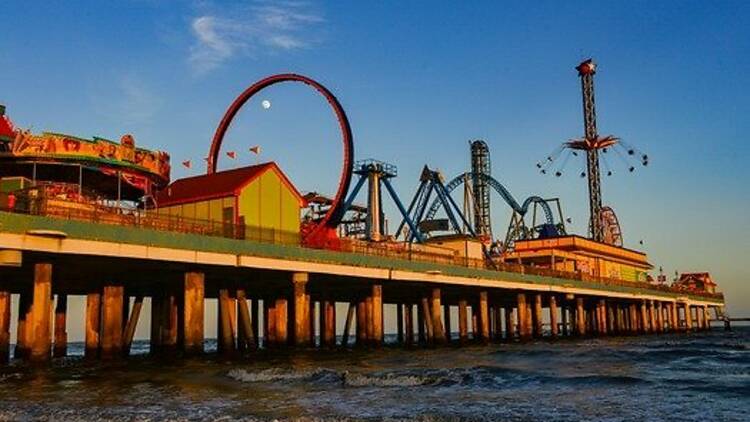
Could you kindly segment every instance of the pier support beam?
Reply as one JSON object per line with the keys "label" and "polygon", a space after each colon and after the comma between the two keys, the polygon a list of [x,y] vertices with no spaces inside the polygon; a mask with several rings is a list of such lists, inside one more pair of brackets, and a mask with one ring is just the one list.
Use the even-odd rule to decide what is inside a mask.
{"label": "pier support beam", "polygon": [[228,289],[224,288],[219,290],[218,305],[218,337],[217,348],[219,352],[228,355],[232,355],[236,352],[235,343],[236,313],[236,301],[231,297]]}
{"label": "pier support beam", "polygon": [[437,344],[444,344],[446,341],[446,335],[442,320],[441,290],[438,288],[433,288],[431,294],[431,319],[432,319],[434,342]]}
{"label": "pier support beam", "polygon": [[85,357],[91,359],[98,358],[100,340],[101,320],[101,297],[100,293],[96,292],[87,294],[86,305],[86,311],[85,315],[86,319],[85,324]]}
{"label": "pier support beam", "polygon": [[237,335],[238,339],[237,344],[240,351],[252,350],[256,348],[256,338],[257,334],[254,330],[253,320],[248,304],[246,293],[244,289],[238,289],[236,294],[237,308],[237,325],[238,323]]}
{"label": "pier support beam", "polygon": [[534,295],[533,322],[533,337],[541,337],[543,329],[543,315],[542,296],[543,295],[539,294]]}
{"label": "pier support beam", "polygon": [[321,345],[324,345],[328,347],[335,347],[336,341],[336,322],[335,301],[328,299],[320,302],[321,306],[320,312],[321,318],[320,331],[321,329]]}
{"label": "pier support beam", "polygon": [[487,343],[490,339],[489,332],[489,314],[488,295],[488,291],[481,291],[479,295],[478,314],[478,321],[480,332],[480,338],[483,343]]}
{"label": "pier support beam", "polygon": [[349,338],[352,324],[355,317],[356,310],[357,306],[354,302],[349,303],[349,304],[343,332],[341,346],[347,347],[349,343]]}
{"label": "pier support beam", "polygon": [[123,353],[125,356],[129,355],[140,315],[144,298],[141,294],[135,297],[132,309],[130,311],[124,331],[123,338]]}
{"label": "pier support beam", "polygon": [[30,339],[30,360],[34,362],[45,362],[50,360],[51,354],[52,324],[51,318],[52,312],[52,265],[45,263],[39,263],[34,265],[33,295],[32,299],[30,319],[26,320],[27,339]]}
{"label": "pier support beam", "polygon": [[642,299],[640,306],[640,312],[641,332],[644,333],[649,333],[650,329],[649,324],[649,319],[647,309],[646,301]]}
{"label": "pier support beam", "polygon": [[7,364],[10,359],[10,334],[11,302],[11,295],[9,291],[2,290],[0,293],[0,364]]}
{"label": "pier support beam", "polygon": [[404,305],[400,303],[396,303],[396,317],[397,339],[397,344],[403,345],[405,343],[404,332],[404,314],[403,316]]}
{"label": "pier support beam", "polygon": [[525,294],[519,293],[517,296],[517,306],[519,325],[519,336],[521,340],[528,340],[531,336],[531,322],[528,317],[528,307]]}
{"label": "pier support beam", "polygon": [[384,340],[383,313],[383,307],[382,286],[377,284],[372,286],[372,310],[373,344],[378,347],[382,345]]}
{"label": "pier support beam", "polygon": [[460,344],[466,344],[468,340],[468,304],[466,300],[462,299],[463,300],[459,300],[458,307],[458,320],[459,336],[459,340]]}
{"label": "pier support beam", "polygon": [[551,336],[554,338],[558,336],[558,313],[557,300],[554,295],[550,295],[549,300],[549,312],[550,316]]}
{"label": "pier support beam", "polygon": [[102,300],[102,317],[101,326],[100,357],[103,359],[109,359],[121,356],[122,348],[123,318],[123,305],[124,287],[120,285],[105,285],[103,289]]}
{"label": "pier support beam", "polygon": [[276,346],[276,321],[275,300],[265,297],[263,301],[264,329],[263,342],[266,349],[272,348]]}
{"label": "pier support beam", "polygon": [[689,331],[693,329],[693,324],[691,306],[685,302],[684,306],[685,322],[686,330]]}
{"label": "pier support beam", "polygon": [[584,309],[584,299],[579,296],[576,300],[576,313],[575,311],[576,319],[576,335],[582,336],[586,334],[586,317]]}
{"label": "pier support beam", "polygon": [[424,327],[425,341],[426,344],[431,345],[434,340],[434,335],[432,319],[429,303],[429,301],[425,296],[421,300],[420,315],[421,315]]}
{"label": "pier support beam", "polygon": [[514,317],[514,307],[510,306],[505,306],[504,308],[505,328],[506,326],[505,334],[505,338],[507,341],[511,341],[515,339],[516,335],[516,325]]}
{"label": "pier support beam", "polygon": [[294,333],[294,343],[296,347],[305,347],[309,345],[310,341],[310,323],[311,319],[310,312],[310,307],[308,303],[308,296],[306,288],[309,278],[309,273],[299,272],[292,274],[293,291]]}
{"label": "pier support beam", "polygon": [[276,299],[274,308],[275,310],[275,323],[276,333],[275,340],[277,346],[283,346],[287,345],[289,341],[288,330],[289,320],[288,303],[287,299],[281,298]]}
{"label": "pier support beam", "polygon": [[367,335],[367,307],[365,299],[362,299],[357,302],[356,313],[357,318],[356,335],[356,345],[360,347],[365,346],[368,340]]}
{"label": "pier support beam", "polygon": [[67,332],[66,328],[67,308],[67,295],[58,293],[55,306],[54,333],[54,338],[53,357],[65,357],[67,354]]}
{"label": "pier support beam", "polygon": [[205,279],[205,274],[200,272],[186,272],[184,276],[182,323],[182,350],[187,355],[203,354],[204,346]]}
{"label": "pier support beam", "polygon": [[410,303],[404,305],[404,314],[405,336],[405,345],[408,347],[414,345],[414,322],[413,305]]}

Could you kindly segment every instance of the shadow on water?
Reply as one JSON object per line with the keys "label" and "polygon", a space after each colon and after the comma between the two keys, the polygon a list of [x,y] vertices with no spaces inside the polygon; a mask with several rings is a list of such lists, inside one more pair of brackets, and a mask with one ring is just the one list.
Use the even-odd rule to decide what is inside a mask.
{"label": "shadow on water", "polygon": [[[695,334],[550,341],[457,348],[403,350],[394,346],[376,350],[323,350],[292,353],[277,351],[259,353],[244,359],[228,361],[212,354],[197,359],[163,360],[143,355],[108,363],[84,361],[80,356],[57,360],[49,367],[30,367],[17,362],[0,369],[0,420],[276,420],[545,420],[549,419],[670,420],[679,414],[681,420],[743,420],[750,411],[750,329],[740,328],[730,333],[719,331]],[[147,351],[147,345],[139,344],[136,350]]]}

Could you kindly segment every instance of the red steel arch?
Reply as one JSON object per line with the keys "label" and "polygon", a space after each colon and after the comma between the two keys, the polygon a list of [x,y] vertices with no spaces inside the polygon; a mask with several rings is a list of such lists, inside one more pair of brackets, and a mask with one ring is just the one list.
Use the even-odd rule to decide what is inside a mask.
{"label": "red steel arch", "polygon": [[350,187],[354,151],[352,131],[344,109],[334,95],[325,86],[310,78],[302,75],[289,73],[269,76],[253,84],[238,96],[230,106],[223,117],[214,135],[208,157],[208,174],[216,173],[221,145],[225,135],[235,116],[248,100],[260,91],[274,84],[285,82],[300,82],[312,87],[325,97],[335,114],[341,130],[343,146],[343,163],[338,188],[331,207],[325,215],[303,240],[307,243],[322,246],[328,246],[335,236],[335,229],[339,224],[345,212],[344,207],[345,197]]}

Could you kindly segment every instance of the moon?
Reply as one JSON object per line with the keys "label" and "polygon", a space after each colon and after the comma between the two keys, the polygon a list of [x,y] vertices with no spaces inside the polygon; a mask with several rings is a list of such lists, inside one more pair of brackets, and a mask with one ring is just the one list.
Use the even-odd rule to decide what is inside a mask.
{"label": "moon", "polygon": [[268,100],[263,100],[261,103],[263,109],[269,109],[271,106],[271,102]]}

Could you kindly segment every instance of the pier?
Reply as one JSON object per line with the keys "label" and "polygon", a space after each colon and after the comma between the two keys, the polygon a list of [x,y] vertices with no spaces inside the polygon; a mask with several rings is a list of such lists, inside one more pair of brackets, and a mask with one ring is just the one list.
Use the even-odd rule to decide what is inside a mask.
{"label": "pier", "polygon": [[[71,295],[86,296],[86,358],[111,359],[128,355],[144,299],[151,301],[151,353],[177,355],[203,354],[205,299],[218,299],[218,350],[225,356],[239,356],[256,348],[379,347],[384,343],[384,314],[391,311],[397,318],[398,343],[406,347],[530,340],[547,337],[631,335],[708,330],[712,321],[720,318],[724,304],[721,294],[689,294],[662,288],[542,274],[542,270],[513,271],[427,261],[425,257],[410,259],[340,251],[155,230],[14,213],[0,212],[0,249],[3,262],[0,290],[0,349],[3,362],[9,361],[10,315],[18,320],[17,343],[13,357],[42,363],[66,354],[66,302]],[[18,310],[10,310],[10,294],[20,294]],[[544,319],[553,322],[549,330],[542,330]],[[335,331],[343,317],[345,331]],[[335,312],[345,306],[346,313]]]}
{"label": "pier", "polygon": [[[647,274],[654,268],[644,252],[624,248],[621,228],[612,207],[602,205],[597,152],[624,146],[614,136],[600,137],[596,130],[593,96],[594,62],[589,59],[577,67],[584,94],[585,139],[565,143],[559,150],[587,156],[590,194],[590,232],[588,238],[568,233],[559,199],[531,195],[519,202],[491,172],[489,146],[481,139],[470,143],[471,169],[446,183],[442,173],[424,165],[414,197],[406,207],[393,187],[397,166],[372,159],[354,161],[353,134],[345,112],[331,92],[311,78],[295,74],[272,75],[248,87],[230,106],[217,128],[207,157],[208,173],[171,181],[169,154],[136,147],[132,135],[123,135],[118,143],[100,138],[88,139],[48,132],[36,135],[16,128],[0,108],[0,278],[0,363],[10,361],[10,321],[18,321],[13,358],[41,363],[67,355],[68,302],[71,296],[85,297],[85,344],[86,359],[117,359],[129,356],[145,302],[150,304],[150,352],[155,355],[188,356],[205,353],[205,320],[216,320],[218,354],[239,359],[257,349],[376,348],[385,345],[386,321],[395,321],[396,344],[405,347],[437,347],[550,338],[654,334],[708,330],[712,321],[723,318],[724,298],[707,272],[686,273],[671,286]],[[340,126],[343,151],[341,174],[334,198],[313,193],[301,194],[275,161],[220,171],[217,167],[223,137],[243,105],[262,89],[285,81],[306,84],[325,98]],[[505,239],[493,238],[489,197],[494,190],[512,212]],[[384,192],[391,198],[402,219],[398,229],[389,234],[382,207]],[[206,300],[217,300],[216,318],[206,318]],[[450,195],[461,184],[465,190],[463,207]],[[646,167],[648,156],[630,147],[623,156],[635,155]],[[367,206],[355,205],[358,193],[366,186]],[[17,309],[11,309],[11,295],[18,295]]]}

